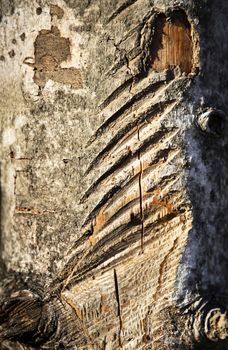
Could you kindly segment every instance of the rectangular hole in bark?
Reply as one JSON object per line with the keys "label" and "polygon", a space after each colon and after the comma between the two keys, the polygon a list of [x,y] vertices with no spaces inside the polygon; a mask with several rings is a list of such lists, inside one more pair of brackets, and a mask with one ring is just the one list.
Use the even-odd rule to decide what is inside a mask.
{"label": "rectangular hole in bark", "polygon": [[152,41],[151,53],[152,67],[155,70],[159,72],[169,68],[179,67],[181,71],[188,74],[192,71],[193,67],[193,42],[191,32],[191,26],[184,11],[179,10],[171,13],[172,14],[168,17],[164,14],[159,14],[156,19],[155,26],[154,37]]}

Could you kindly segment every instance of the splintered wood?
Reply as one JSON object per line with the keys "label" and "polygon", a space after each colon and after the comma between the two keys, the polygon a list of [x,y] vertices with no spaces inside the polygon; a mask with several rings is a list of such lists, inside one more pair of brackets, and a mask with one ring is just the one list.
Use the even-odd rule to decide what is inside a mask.
{"label": "splintered wood", "polygon": [[192,71],[193,63],[193,51],[191,33],[191,27],[189,23],[185,14],[179,11],[178,12],[174,12],[170,18],[166,17],[164,14],[160,14],[157,18],[155,28],[154,38],[152,44],[152,55],[153,69],[159,72],[165,69],[172,67],[179,67],[181,71],[188,74]]}
{"label": "splintered wood", "polygon": [[[109,113],[105,126],[101,126],[98,137],[92,142],[91,147],[96,147],[99,141],[103,146],[93,159],[87,173],[93,179],[90,186],[82,199],[82,203],[87,203],[89,209],[83,227],[84,237],[88,237],[89,245],[84,256],[77,258],[77,267],[67,280],[67,289],[63,292],[83,315],[83,321],[91,337],[101,344],[106,328],[113,349],[138,349],[152,333],[159,338],[161,324],[154,321],[159,319],[160,310],[168,306],[176,276],[176,271],[181,252],[191,225],[191,215],[186,193],[181,165],[183,161],[181,132],[176,123],[176,112],[179,102],[176,96],[176,89],[183,89],[186,83],[186,78],[173,79],[169,83],[165,80],[158,85],[149,75],[143,82],[139,82],[131,89],[131,94],[121,103],[121,95],[103,109],[103,113]],[[146,91],[142,99],[134,100],[138,89]],[[80,242],[75,251],[76,257],[80,256],[81,247]],[[102,295],[106,295],[105,305],[101,304]],[[115,108],[122,112],[114,113]],[[157,85],[155,91],[150,88]],[[95,336],[99,331],[100,337]]]}
{"label": "splintered wood", "polygon": [[[191,75],[197,64],[193,26],[184,12],[179,10],[163,14],[153,7],[150,1],[109,1],[108,7],[120,5],[112,14],[103,9],[105,1],[65,1],[61,3],[73,3],[71,10],[65,4],[62,10],[56,3],[50,6],[50,26],[44,30],[41,22],[30,44],[35,59],[31,64],[29,55],[23,62],[31,67],[29,82],[37,92],[35,103],[29,100],[26,110],[31,107],[30,119],[16,123],[22,125],[23,141],[31,154],[28,175],[15,175],[16,216],[15,232],[21,227],[11,245],[14,258],[14,242],[19,241],[17,251],[25,262],[22,271],[26,272],[33,263],[37,275],[52,272],[48,295],[55,300],[61,299],[64,308],[63,321],[57,328],[64,335],[51,338],[49,347],[42,343],[42,348],[54,350],[58,343],[62,348],[90,350],[150,350],[164,350],[157,342],[163,337],[161,313],[172,305],[174,288],[177,280],[178,268],[192,228],[192,208],[186,183],[186,162],[185,138],[191,113],[183,98],[191,83]],[[18,148],[13,146],[6,151],[12,155],[10,159],[10,175],[13,161],[13,152]],[[83,3],[91,3],[91,13]],[[27,257],[27,249],[31,257],[31,262]],[[69,340],[64,342],[65,333]],[[77,46],[74,37],[79,39]],[[32,32],[32,27],[25,37]],[[19,128],[14,133],[19,135]]]}
{"label": "splintered wood", "polygon": [[109,344],[107,349],[140,349],[148,343],[154,343],[162,337],[161,328],[160,312],[170,305],[179,262],[183,248],[192,225],[192,218],[190,205],[184,184],[184,174],[182,167],[184,160],[182,139],[183,133],[179,126],[176,114],[180,105],[180,101],[176,94],[177,91],[184,91],[188,80],[185,76],[172,78],[165,73],[166,68],[177,68],[187,74],[193,70],[193,45],[191,39],[191,27],[185,14],[180,11],[174,11],[170,19],[160,13],[155,20],[155,30],[150,51],[152,57],[148,75],[132,84],[129,92],[125,83],[108,96],[101,106],[101,113],[105,118],[93,137],[89,146],[89,152],[95,156],[90,161],[86,174],[91,179],[80,203],[85,204],[87,209],[82,230],[84,239],[76,245],[75,254],[77,258],[76,267],[68,277],[63,293],[77,309],[95,347],[102,348],[103,344]]}

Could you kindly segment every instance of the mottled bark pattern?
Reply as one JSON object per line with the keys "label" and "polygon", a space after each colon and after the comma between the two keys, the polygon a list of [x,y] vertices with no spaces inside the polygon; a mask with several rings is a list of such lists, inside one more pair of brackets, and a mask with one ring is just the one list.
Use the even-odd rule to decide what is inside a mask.
{"label": "mottled bark pattern", "polygon": [[228,3],[224,0],[172,0],[64,0],[42,1],[1,0],[0,63],[3,88],[0,97],[2,125],[1,172],[2,212],[1,257],[2,275],[0,313],[0,340],[2,349],[19,350],[25,349],[148,350],[227,349],[228,321],[227,315],[228,289],[228,237],[227,233],[228,133],[226,79],[228,46],[226,24],[228,16]]}

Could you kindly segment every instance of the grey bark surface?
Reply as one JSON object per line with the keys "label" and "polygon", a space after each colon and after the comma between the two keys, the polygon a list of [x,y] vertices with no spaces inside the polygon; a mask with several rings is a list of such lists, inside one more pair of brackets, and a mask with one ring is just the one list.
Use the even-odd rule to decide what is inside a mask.
{"label": "grey bark surface", "polygon": [[227,36],[228,4],[226,0],[92,0],[12,0],[1,0],[0,54],[1,84],[0,104],[1,124],[1,265],[0,348],[6,350],[59,349],[148,350],[227,349],[228,267],[227,248],[228,170],[227,71],[228,43]]}

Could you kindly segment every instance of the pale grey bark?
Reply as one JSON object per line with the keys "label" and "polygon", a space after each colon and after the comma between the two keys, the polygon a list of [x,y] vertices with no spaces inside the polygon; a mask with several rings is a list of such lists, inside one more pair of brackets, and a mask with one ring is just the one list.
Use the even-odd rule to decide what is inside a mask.
{"label": "pale grey bark", "polygon": [[39,1],[1,0],[0,52],[1,88],[0,98],[2,131],[1,164],[1,232],[2,302],[0,316],[2,349],[85,349],[123,350],[150,349],[227,349],[227,323],[228,269],[227,200],[228,164],[227,151],[228,131],[226,115],[227,111],[227,66],[228,46],[227,35],[228,3],[224,0],[201,1],[183,0],[67,0]]}

